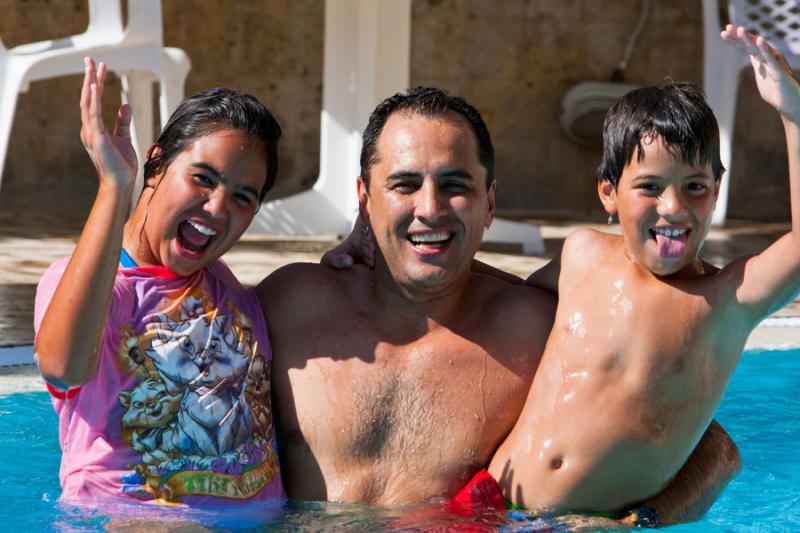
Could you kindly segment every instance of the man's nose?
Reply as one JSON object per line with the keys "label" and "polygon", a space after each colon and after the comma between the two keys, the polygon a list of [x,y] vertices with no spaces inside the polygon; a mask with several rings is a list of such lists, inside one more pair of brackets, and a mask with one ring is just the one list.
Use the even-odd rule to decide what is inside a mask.
{"label": "man's nose", "polygon": [[418,192],[418,199],[416,207],[416,216],[421,219],[437,219],[443,212],[443,196],[437,185],[431,181],[425,181]]}
{"label": "man's nose", "polygon": [[679,218],[685,215],[687,211],[683,196],[675,187],[670,186],[666,188],[660,196],[657,211],[660,216],[667,218]]}

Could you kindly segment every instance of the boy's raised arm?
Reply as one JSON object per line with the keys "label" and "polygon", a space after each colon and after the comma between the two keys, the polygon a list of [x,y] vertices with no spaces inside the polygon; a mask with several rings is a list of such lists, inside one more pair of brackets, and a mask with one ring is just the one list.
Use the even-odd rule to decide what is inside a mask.
{"label": "boy's raised arm", "polygon": [[91,59],[87,58],[80,103],[82,127],[81,138],[98,172],[99,184],[97,196],[75,249],[45,313],[35,341],[35,352],[42,375],[48,382],[63,389],[85,383],[95,374],[98,360],[98,348],[109,306],[122,245],[123,229],[128,212],[138,163],[130,139],[131,112],[129,106],[121,106],[117,116],[114,131],[108,132],[103,123],[101,111],[102,96],[106,69],[102,62],[97,69]]}
{"label": "boy's raised arm", "polygon": [[737,299],[745,308],[754,323],[790,302],[800,287],[800,84],[783,55],[770,45],[761,37],[746,32],[744,28],[728,25],[721,35],[724,40],[734,43],[749,53],[759,92],[763,100],[774,107],[780,114],[787,142],[792,230],[760,254],[747,260],[744,264],[743,276],[736,293]]}

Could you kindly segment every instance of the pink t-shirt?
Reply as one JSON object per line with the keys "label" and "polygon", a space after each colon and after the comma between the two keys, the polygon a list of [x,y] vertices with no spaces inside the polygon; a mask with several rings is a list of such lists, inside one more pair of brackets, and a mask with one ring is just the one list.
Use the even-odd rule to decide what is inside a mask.
{"label": "pink t-shirt", "polygon": [[[63,391],[48,385],[59,420],[62,498],[126,497],[144,501],[160,500],[195,505],[218,505],[258,502],[285,497],[280,477],[269,394],[272,355],[263,314],[254,290],[243,288],[223,262],[218,261],[188,277],[181,277],[162,267],[121,268],[117,274],[100,349],[100,359],[95,376],[83,386]],[[35,309],[36,331],[67,265],[68,258],[53,262],[38,285]]]}

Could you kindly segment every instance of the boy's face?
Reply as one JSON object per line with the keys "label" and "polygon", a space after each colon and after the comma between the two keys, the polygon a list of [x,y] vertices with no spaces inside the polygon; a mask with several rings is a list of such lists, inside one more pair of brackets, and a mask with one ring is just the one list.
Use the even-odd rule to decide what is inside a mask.
{"label": "boy's face", "polygon": [[697,256],[710,227],[711,217],[716,201],[719,183],[715,183],[710,163],[703,166],[693,166],[684,162],[679,155],[669,151],[659,136],[642,137],[644,156],[639,162],[636,154],[624,169],[616,190],[608,181],[598,184],[599,195],[608,213],[618,215],[624,241],[625,251],[628,256],[655,274],[664,276],[684,271],[691,273],[698,263]]}

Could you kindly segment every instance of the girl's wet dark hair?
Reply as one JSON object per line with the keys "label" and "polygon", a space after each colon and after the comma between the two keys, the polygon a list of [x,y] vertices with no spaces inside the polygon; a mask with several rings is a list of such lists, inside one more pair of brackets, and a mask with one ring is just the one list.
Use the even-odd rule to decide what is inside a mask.
{"label": "girl's wet dark hair", "polygon": [[488,190],[494,180],[494,150],[488,129],[478,110],[460,96],[453,96],[440,89],[425,87],[409,88],[406,93],[398,93],[382,101],[375,109],[370,116],[362,137],[362,148],[360,157],[361,177],[369,191],[369,169],[378,161],[377,141],[389,117],[397,111],[406,111],[430,118],[446,117],[451,112],[462,116],[468,123],[477,140],[478,148],[478,159],[487,172],[486,185]]}
{"label": "girl's wet dark hair", "polygon": [[667,148],[689,165],[703,165],[710,162],[714,179],[719,180],[724,170],[719,153],[719,131],[717,122],[700,88],[690,83],[670,83],[664,85],[636,89],[622,96],[609,110],[604,121],[603,144],[603,159],[597,171],[597,180],[610,182],[617,187],[624,168],[632,159],[635,152],[638,162],[644,157],[642,138],[649,136],[660,137]]}
{"label": "girl's wet dark hair", "polygon": [[195,139],[229,128],[244,132],[264,142],[266,158],[266,178],[264,186],[260,192],[259,200],[262,202],[267,192],[274,184],[278,168],[277,146],[281,133],[281,128],[269,110],[253,96],[231,88],[212,88],[185,99],[172,115],[155,142],[155,149],[151,150],[144,165],[144,174],[145,184],[152,177],[165,170],[179,153],[187,149]]}

